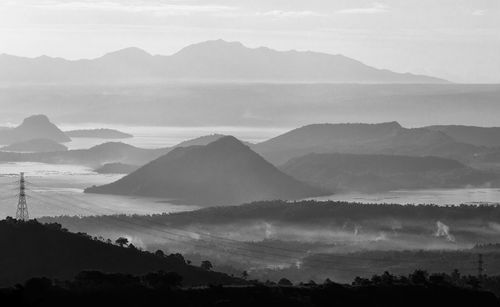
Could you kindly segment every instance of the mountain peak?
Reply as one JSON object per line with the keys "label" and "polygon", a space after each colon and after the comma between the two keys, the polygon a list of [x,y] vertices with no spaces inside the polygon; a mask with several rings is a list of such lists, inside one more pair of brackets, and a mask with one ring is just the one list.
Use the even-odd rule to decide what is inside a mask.
{"label": "mountain peak", "polygon": [[33,115],[28,117],[24,119],[21,125],[31,125],[48,124],[52,124],[47,116],[42,114],[37,114],[39,115]]}
{"label": "mountain peak", "polygon": [[136,171],[111,184],[87,189],[85,191],[91,193],[100,193],[165,197],[194,204],[215,205],[235,204],[264,199],[297,199],[326,194],[325,191],[319,190],[302,183],[283,173],[270,164],[233,136],[225,136],[205,146],[201,145],[175,149],[140,168]]}
{"label": "mountain peak", "polygon": [[239,140],[233,136],[228,135],[230,136],[222,136],[220,137],[216,140],[208,144],[207,146],[210,147],[215,148],[213,147],[232,149],[234,150],[239,149],[244,149],[249,150],[249,147],[244,144]]}
{"label": "mountain peak", "polygon": [[245,47],[241,42],[237,42],[235,41],[231,42],[220,39],[216,40],[211,40],[193,44],[186,47],[182,49],[174,55],[181,55],[185,54],[196,55],[200,53],[202,54],[207,53],[213,53],[217,54],[219,52],[224,51],[228,51],[245,50],[250,48]]}
{"label": "mountain peak", "polygon": [[58,142],[67,142],[71,139],[63,133],[56,125],[52,123],[46,115],[38,114],[40,115],[35,115],[25,118],[21,124],[15,128],[0,132],[0,143],[6,144],[10,144],[40,138],[49,139]]}
{"label": "mountain peak", "polygon": [[107,58],[111,57],[116,58],[130,59],[139,58],[148,58],[152,56],[151,54],[142,49],[135,47],[130,47],[122,49],[107,53],[101,58]]}

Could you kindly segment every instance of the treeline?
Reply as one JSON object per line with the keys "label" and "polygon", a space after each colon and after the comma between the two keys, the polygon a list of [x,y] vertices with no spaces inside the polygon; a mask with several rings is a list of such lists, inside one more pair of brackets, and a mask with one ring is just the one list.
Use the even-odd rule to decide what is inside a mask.
{"label": "treeline", "polygon": [[471,205],[443,206],[431,204],[409,204],[405,205],[384,203],[378,204],[372,204],[338,201],[320,201],[308,200],[291,202],[277,200],[255,202],[238,206],[225,206],[208,208],[192,211],[151,215],[128,215],[75,217],[70,216],[50,217],[42,218],[41,221],[62,223],[63,225],[77,228],[96,227],[104,229],[98,225],[115,225],[117,219],[126,221],[131,220],[137,225],[146,227],[160,222],[166,226],[183,226],[193,224],[221,225],[231,223],[260,220],[291,223],[295,225],[306,224],[315,224],[326,221],[330,223],[360,222],[364,220],[389,219],[395,219],[419,221],[448,221],[457,223],[465,221],[487,222],[500,220],[500,205]]}
{"label": "treeline", "polygon": [[157,306],[161,305],[176,306],[285,306],[440,306],[497,306],[500,302],[495,295],[481,288],[486,282],[493,284],[498,289],[500,278],[480,279],[472,277],[462,277],[458,272],[454,275],[438,274],[429,275],[424,271],[418,270],[407,276],[395,276],[386,272],[381,275],[375,275],[370,279],[356,278],[351,285],[344,285],[327,280],[321,284],[311,282],[294,285],[284,278],[277,283],[270,282],[262,283],[254,281],[252,285],[240,286],[211,286],[192,288],[180,288],[181,277],[174,273],[157,272],[138,276],[123,274],[107,274],[95,271],[87,271],[79,273],[73,280],[64,282],[43,278],[33,278],[21,285],[11,288],[0,289],[0,300],[7,305],[26,306],[83,306],[100,305],[123,306]]}

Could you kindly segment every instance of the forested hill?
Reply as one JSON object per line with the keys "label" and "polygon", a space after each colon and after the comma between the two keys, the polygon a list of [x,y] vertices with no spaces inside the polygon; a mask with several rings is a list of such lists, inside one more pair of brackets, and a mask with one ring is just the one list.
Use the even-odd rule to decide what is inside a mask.
{"label": "forested hill", "polygon": [[41,224],[36,221],[23,222],[8,218],[0,222],[0,245],[2,249],[0,259],[0,286],[10,286],[33,277],[45,277],[66,280],[71,279],[81,271],[93,270],[131,274],[143,274],[156,271],[175,272],[181,276],[183,285],[232,284],[237,284],[243,281],[224,274],[206,270],[186,264],[181,254],[174,254],[167,256],[143,252],[132,246],[126,247],[121,247],[108,242],[101,241],[82,233],[76,234],[61,228],[60,224]]}

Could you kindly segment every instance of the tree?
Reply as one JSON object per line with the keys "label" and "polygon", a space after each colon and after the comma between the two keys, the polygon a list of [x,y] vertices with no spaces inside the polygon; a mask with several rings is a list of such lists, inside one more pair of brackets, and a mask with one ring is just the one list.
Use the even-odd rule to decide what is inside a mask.
{"label": "tree", "polygon": [[413,284],[425,284],[427,281],[428,275],[427,271],[418,269],[411,274],[410,274],[409,278]]}
{"label": "tree", "polygon": [[201,262],[201,266],[200,267],[205,270],[209,271],[214,268],[213,267],[213,266],[211,262],[207,260],[205,260]]}
{"label": "tree", "polygon": [[281,278],[278,282],[278,285],[283,286],[293,286],[293,283],[289,280],[285,278]]}
{"label": "tree", "polygon": [[387,271],[385,271],[381,276],[381,283],[387,285],[392,285],[394,283],[395,279],[396,278]]}
{"label": "tree", "polygon": [[176,263],[181,264],[186,264],[186,262],[182,254],[178,253],[174,253],[176,254],[171,254],[167,256],[168,259]]}
{"label": "tree", "polygon": [[156,256],[162,258],[165,256],[164,252],[162,250],[158,250],[154,253],[155,255]]}
{"label": "tree", "polygon": [[120,247],[124,247],[123,246],[128,244],[129,242],[127,238],[123,237],[118,237],[120,238],[116,239],[115,243],[119,245]]}
{"label": "tree", "polygon": [[242,278],[246,280],[247,279],[249,275],[247,271],[246,270],[242,272]]}
{"label": "tree", "polygon": [[369,279],[360,277],[361,276],[356,276],[353,282],[352,283],[353,286],[367,286],[371,284],[371,281]]}

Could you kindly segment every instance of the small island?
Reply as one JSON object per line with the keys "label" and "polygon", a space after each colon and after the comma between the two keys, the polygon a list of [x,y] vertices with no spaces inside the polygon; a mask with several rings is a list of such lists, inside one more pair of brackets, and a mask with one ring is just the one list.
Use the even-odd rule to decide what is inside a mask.
{"label": "small island", "polygon": [[85,129],[65,131],[66,135],[72,138],[90,138],[111,139],[119,139],[132,138],[133,135],[113,129],[101,128],[99,129]]}

